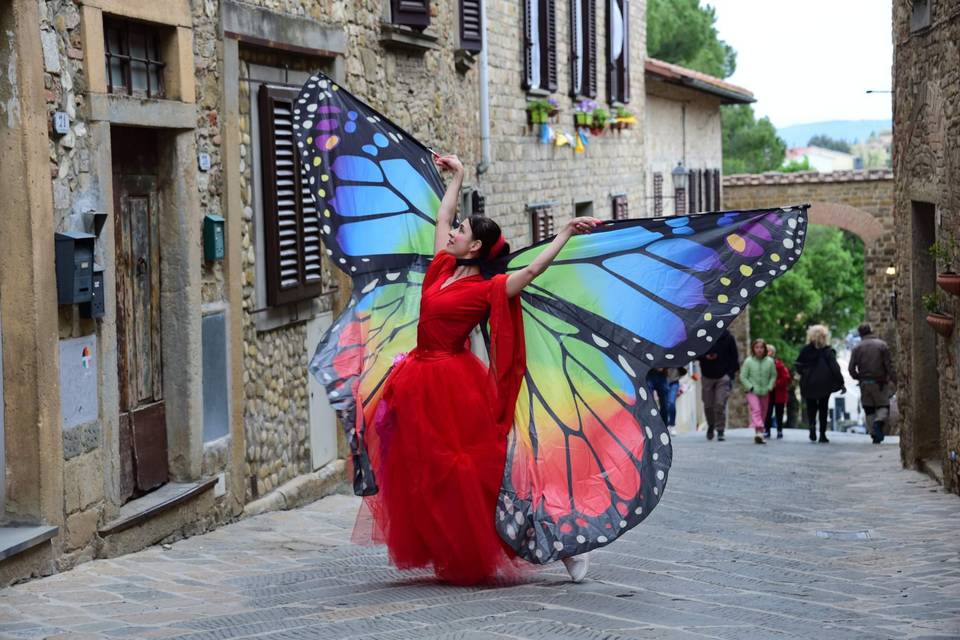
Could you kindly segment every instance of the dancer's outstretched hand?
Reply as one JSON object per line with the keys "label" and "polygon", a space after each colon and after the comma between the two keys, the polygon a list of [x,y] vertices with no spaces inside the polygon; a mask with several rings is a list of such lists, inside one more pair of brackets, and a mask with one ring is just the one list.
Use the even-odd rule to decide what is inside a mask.
{"label": "dancer's outstretched hand", "polygon": [[570,235],[574,235],[591,232],[596,226],[602,223],[602,220],[591,217],[575,217],[568,221],[562,230]]}
{"label": "dancer's outstretched hand", "polygon": [[433,159],[439,169],[450,171],[456,174],[461,174],[465,171],[462,163],[456,155],[448,155],[444,156],[438,156]]}

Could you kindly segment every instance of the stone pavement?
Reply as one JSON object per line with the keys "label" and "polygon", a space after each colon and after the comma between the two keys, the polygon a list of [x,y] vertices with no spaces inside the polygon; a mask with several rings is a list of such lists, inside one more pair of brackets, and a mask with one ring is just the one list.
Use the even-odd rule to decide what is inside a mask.
{"label": "stone pavement", "polygon": [[835,435],[832,445],[811,445],[799,430],[763,447],[752,444],[747,430],[736,430],[726,443],[708,442],[697,434],[682,434],[675,439],[675,461],[663,502],[645,522],[609,547],[593,553],[589,580],[574,586],[559,565],[548,566],[515,583],[464,589],[436,583],[426,573],[402,574],[388,566],[383,549],[348,544],[357,498],[337,495],[297,510],[264,514],[197,537],[112,560],[97,560],[60,575],[0,590],[0,638],[177,638],[196,640],[237,638],[280,639],[412,638],[757,639],[804,638],[960,638],[960,497],[944,493],[922,474],[901,470],[896,443],[872,446],[866,436]]}

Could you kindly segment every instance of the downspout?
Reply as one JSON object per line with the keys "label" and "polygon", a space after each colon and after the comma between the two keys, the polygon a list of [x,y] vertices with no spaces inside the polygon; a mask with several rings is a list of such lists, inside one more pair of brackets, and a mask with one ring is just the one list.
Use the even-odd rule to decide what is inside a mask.
{"label": "downspout", "polygon": [[481,47],[479,63],[479,95],[480,101],[479,108],[481,151],[481,160],[476,169],[478,177],[485,173],[491,165],[489,107],[488,72],[488,53],[486,0],[480,0],[480,17]]}

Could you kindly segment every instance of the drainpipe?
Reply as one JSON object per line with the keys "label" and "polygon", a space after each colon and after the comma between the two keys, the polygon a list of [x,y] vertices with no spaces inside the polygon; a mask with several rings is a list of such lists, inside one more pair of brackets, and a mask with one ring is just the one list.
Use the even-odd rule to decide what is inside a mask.
{"label": "drainpipe", "polygon": [[481,48],[479,64],[479,93],[480,103],[479,107],[481,152],[481,160],[476,169],[478,177],[487,171],[491,164],[488,77],[488,53],[487,30],[487,15],[486,0],[480,0],[480,14]]}

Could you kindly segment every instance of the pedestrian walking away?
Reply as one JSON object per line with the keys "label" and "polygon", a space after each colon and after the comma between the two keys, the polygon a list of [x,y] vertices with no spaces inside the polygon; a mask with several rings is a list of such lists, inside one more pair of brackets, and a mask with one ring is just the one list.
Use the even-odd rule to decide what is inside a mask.
{"label": "pedestrian walking away", "polygon": [[876,445],[884,440],[884,427],[889,416],[890,400],[893,394],[896,378],[889,349],[885,341],[874,335],[871,327],[867,322],[858,326],[858,333],[862,341],[854,347],[848,367],[849,374],[858,381],[861,393],[861,401],[866,417],[866,424]]}
{"label": "pedestrian walking away", "polygon": [[768,343],[767,348],[769,356],[774,359],[777,374],[774,388],[770,396],[765,425],[765,438],[771,437],[772,430],[775,425],[777,432],[777,439],[783,439],[784,415],[789,395],[789,388],[791,380],[791,375],[789,370],[782,360],[776,357],[776,348]]}
{"label": "pedestrian walking away", "polygon": [[718,441],[723,441],[726,424],[726,409],[733,382],[740,368],[739,355],[736,340],[725,328],[714,342],[710,350],[698,359],[701,366],[701,395],[708,427],[706,435],[708,440],[713,440],[715,433]]}
{"label": "pedestrian walking away", "polygon": [[[829,398],[832,393],[845,389],[843,376],[837,360],[835,350],[829,346],[829,329],[824,325],[817,324],[808,328],[807,335],[808,342],[800,352],[795,363],[795,369],[801,375],[800,387],[806,406],[809,431],[809,438],[812,442],[829,443],[826,433],[827,427]],[[816,432],[817,418],[819,418],[819,439]]]}
{"label": "pedestrian walking away", "polygon": [[651,369],[647,376],[647,387],[650,393],[655,395],[665,423],[672,436],[676,434],[676,404],[680,389],[680,380],[688,371],[683,367],[670,367],[668,368],[657,368]]}
{"label": "pedestrian walking away", "polygon": [[774,387],[777,373],[773,359],[768,355],[766,343],[761,339],[757,339],[752,342],[750,355],[746,358],[740,371],[740,380],[745,390],[750,413],[751,425],[755,432],[755,443],[760,444],[765,444],[764,431],[764,426],[770,394]]}

